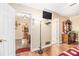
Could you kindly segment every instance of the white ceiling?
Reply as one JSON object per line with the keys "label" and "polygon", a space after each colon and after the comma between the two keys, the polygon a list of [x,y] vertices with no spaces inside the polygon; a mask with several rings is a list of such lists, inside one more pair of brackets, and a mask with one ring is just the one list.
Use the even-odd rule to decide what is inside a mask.
{"label": "white ceiling", "polygon": [[28,6],[34,8],[36,8],[41,10],[48,9],[46,10],[54,11],[60,14],[60,15],[67,16],[72,16],[79,15],[79,4],[74,4],[76,5],[70,6],[70,5],[74,3],[69,4],[67,3],[47,3],[49,4],[45,3],[37,3],[27,4],[23,3],[25,4],[22,3],[23,5]]}

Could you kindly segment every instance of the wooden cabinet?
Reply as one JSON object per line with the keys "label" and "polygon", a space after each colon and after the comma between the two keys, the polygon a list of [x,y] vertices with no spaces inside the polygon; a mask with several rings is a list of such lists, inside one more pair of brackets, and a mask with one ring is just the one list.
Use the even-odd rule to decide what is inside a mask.
{"label": "wooden cabinet", "polygon": [[[74,37],[71,37],[72,29],[72,22],[69,20],[67,20],[62,23],[63,24],[62,29],[63,27],[63,33],[65,34],[62,34],[62,43],[67,43],[71,42],[71,38],[72,38]],[[70,34],[69,35],[69,33],[70,33]]]}
{"label": "wooden cabinet", "polygon": [[62,34],[62,43],[68,43],[69,44],[76,43],[77,35],[76,33],[72,32],[68,34]]}
{"label": "wooden cabinet", "polygon": [[62,34],[62,42],[64,43],[68,43],[68,34]]}

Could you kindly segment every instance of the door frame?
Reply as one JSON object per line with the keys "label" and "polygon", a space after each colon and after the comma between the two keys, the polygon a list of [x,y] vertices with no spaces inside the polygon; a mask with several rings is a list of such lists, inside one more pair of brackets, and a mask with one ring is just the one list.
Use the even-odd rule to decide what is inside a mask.
{"label": "door frame", "polygon": [[[32,21],[32,14],[24,11],[20,11],[22,12],[16,12],[16,13],[15,17],[17,14],[18,13],[26,14],[24,15],[30,19],[29,29],[30,37],[30,51],[32,51],[32,42],[31,35],[32,37],[31,32],[31,27],[32,23],[31,25]],[[15,20],[16,20],[16,19],[15,18]]]}

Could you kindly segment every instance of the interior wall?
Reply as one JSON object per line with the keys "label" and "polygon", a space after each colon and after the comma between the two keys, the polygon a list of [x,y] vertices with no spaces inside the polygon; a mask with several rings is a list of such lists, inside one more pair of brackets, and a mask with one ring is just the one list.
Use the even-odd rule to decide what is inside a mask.
{"label": "interior wall", "polygon": [[15,7],[16,12],[20,12],[27,13],[32,15],[32,18],[42,18],[42,10],[37,9],[23,5],[19,4],[10,4],[14,9]]}
{"label": "interior wall", "polygon": [[[17,21],[17,23],[19,23],[18,26],[16,27],[16,40],[21,39],[23,38],[23,25],[25,25],[23,23],[25,23],[26,21],[24,21],[23,17],[20,16],[16,16],[16,21]],[[24,22],[23,22],[24,21]]]}
{"label": "interior wall", "polygon": [[70,19],[72,23],[72,30],[78,32],[79,32],[79,16],[74,16],[70,17]]}
{"label": "interior wall", "polygon": [[[33,8],[27,6],[21,5],[14,4],[14,5],[11,5],[16,9],[16,12],[22,12],[31,14],[32,15],[31,19],[32,17],[31,24],[31,50],[33,51],[39,49],[40,45],[40,25],[39,20],[43,19],[42,16],[42,10],[37,9]],[[42,22],[42,26],[43,24],[42,29],[42,47],[45,47],[46,46],[46,42],[49,41],[51,42],[51,37],[50,39],[51,33],[50,34],[51,26],[50,25],[46,26],[48,25],[44,25],[46,24]],[[13,6],[15,5],[17,7],[15,7]],[[49,28],[49,26],[50,26],[50,27]]]}

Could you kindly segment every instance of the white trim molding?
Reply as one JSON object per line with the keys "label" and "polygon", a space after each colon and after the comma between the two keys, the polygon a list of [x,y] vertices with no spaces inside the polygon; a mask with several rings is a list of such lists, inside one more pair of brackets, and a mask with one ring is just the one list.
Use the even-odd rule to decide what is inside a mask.
{"label": "white trim molding", "polygon": [[[42,47],[42,49],[52,46],[52,44],[48,44],[50,45],[46,45]],[[30,50],[33,52],[39,50],[39,48],[35,48],[35,49]]]}

